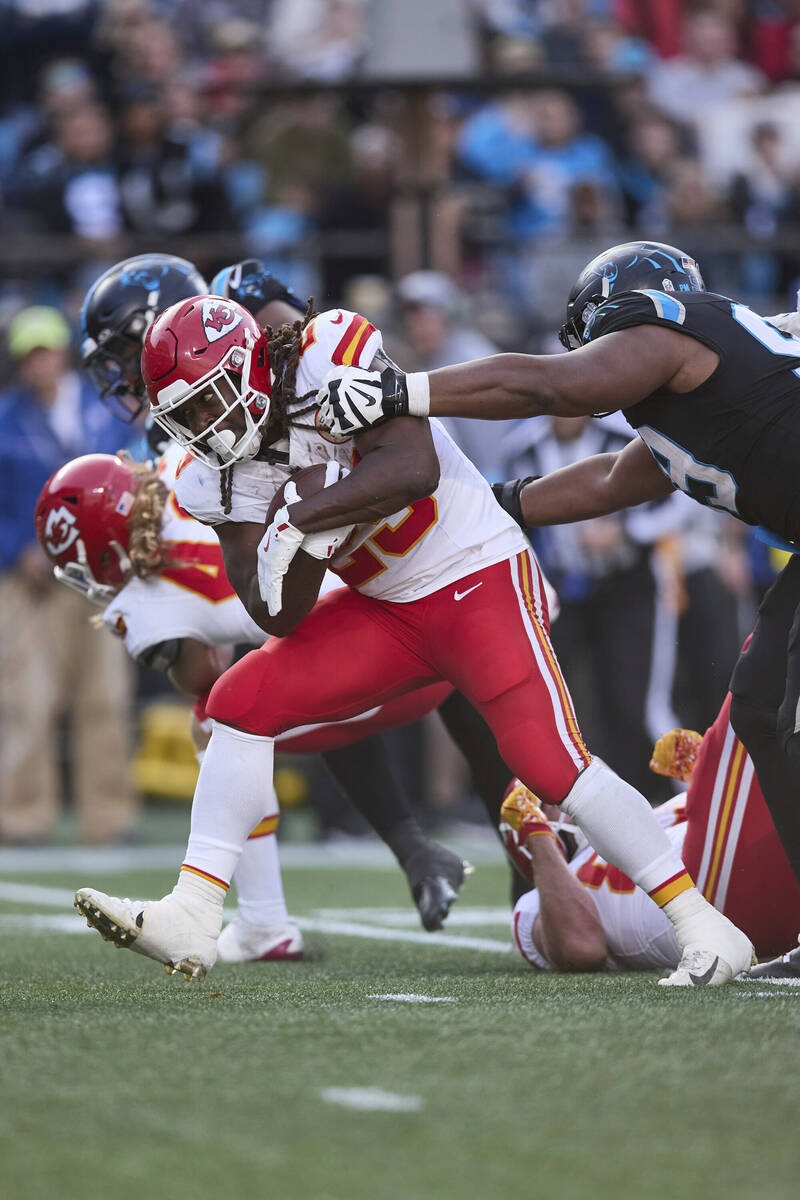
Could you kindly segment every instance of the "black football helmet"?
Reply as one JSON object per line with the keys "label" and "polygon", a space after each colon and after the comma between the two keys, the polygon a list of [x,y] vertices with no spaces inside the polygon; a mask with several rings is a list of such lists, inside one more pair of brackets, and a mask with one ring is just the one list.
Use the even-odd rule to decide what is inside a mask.
{"label": "black football helmet", "polygon": [[167,254],[147,254],[133,257],[115,264],[96,280],[87,293],[82,307],[80,348],[83,363],[104,402],[118,416],[128,422],[133,421],[149,403],[141,377],[140,359],[145,333],[158,313],[180,300],[208,292],[207,282],[189,261]]}
{"label": "black football helmet", "polygon": [[689,255],[674,246],[652,241],[633,241],[612,247],[591,260],[578,277],[568,297],[566,320],[559,333],[560,342],[570,351],[582,346],[586,323],[594,312],[609,296],[644,288],[680,292],[701,292],[706,290],[698,265]]}

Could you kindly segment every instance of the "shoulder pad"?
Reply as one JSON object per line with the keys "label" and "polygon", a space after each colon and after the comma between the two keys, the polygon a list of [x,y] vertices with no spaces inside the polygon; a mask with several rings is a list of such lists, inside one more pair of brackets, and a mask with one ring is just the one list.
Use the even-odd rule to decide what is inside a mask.
{"label": "shoulder pad", "polygon": [[335,309],[318,314],[305,328],[301,350],[301,366],[308,375],[319,375],[320,382],[333,366],[352,366],[368,367],[382,345],[382,334],[368,319],[358,314],[342,309]]}
{"label": "shoulder pad", "polygon": [[686,307],[675,294],[653,289],[644,289],[616,296],[600,304],[587,320],[584,331],[584,342],[592,341],[605,334],[641,324],[661,324],[682,325],[686,318]]}

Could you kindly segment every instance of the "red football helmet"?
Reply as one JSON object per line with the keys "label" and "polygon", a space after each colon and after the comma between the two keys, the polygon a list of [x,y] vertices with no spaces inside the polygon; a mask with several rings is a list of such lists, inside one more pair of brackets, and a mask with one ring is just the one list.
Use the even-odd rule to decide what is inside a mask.
{"label": "red football helmet", "polygon": [[[259,450],[262,429],[269,415],[271,384],[266,335],[246,309],[234,301],[210,296],[198,296],[175,304],[159,315],[146,334],[141,358],[142,374],[150,397],[152,418],[174,439],[213,469],[221,470],[236,462],[253,457]],[[218,413],[207,427],[194,434],[180,416],[180,408],[189,401],[204,395]],[[225,427],[236,412],[235,428]]]}
{"label": "red football helmet", "polygon": [[128,552],[130,533],[128,521],[139,484],[131,467],[118,457],[105,454],[91,454],[69,461],[48,480],[38,498],[34,518],[37,536],[54,569],[56,578],[93,601],[107,604],[125,583],[131,568]]}

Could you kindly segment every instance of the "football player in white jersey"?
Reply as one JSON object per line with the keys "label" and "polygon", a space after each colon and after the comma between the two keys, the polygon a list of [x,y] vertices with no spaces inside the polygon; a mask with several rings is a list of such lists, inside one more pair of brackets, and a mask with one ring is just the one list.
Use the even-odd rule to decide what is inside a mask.
{"label": "football player in white jersey", "polygon": [[[205,290],[206,284],[193,264],[171,255],[146,253],[116,263],[93,283],[86,295],[81,314],[81,351],[84,364],[106,403],[123,419],[134,420],[148,405],[140,370],[141,347],[146,332],[158,312],[176,301]],[[358,725],[365,730],[362,740],[354,739],[346,729],[328,725],[324,733],[317,731],[316,740],[340,786],[377,833],[386,841],[404,868],[425,929],[439,929],[466,875],[461,857],[425,837],[393,773],[380,738],[367,738],[368,726],[384,719],[376,715]],[[234,297],[262,322],[278,325],[296,319],[307,307],[257,260],[246,260],[222,269],[211,283],[212,293]],[[456,741],[468,754],[495,829],[506,772],[499,760],[491,733],[462,697],[452,694],[441,708],[441,716]],[[201,674],[208,649],[186,637],[179,642],[181,664],[173,664],[172,670],[186,670],[199,653]],[[158,427],[151,428],[150,449],[160,454],[165,445],[174,445]],[[408,721],[417,701],[398,704],[395,723]],[[148,605],[139,624],[147,627],[154,610]],[[146,653],[163,659],[165,649],[152,645]],[[183,592],[187,608],[192,606],[188,591]],[[480,763],[476,759],[479,745],[484,750]],[[204,536],[218,543],[214,534],[207,530]]]}
{"label": "football player in white jersey", "polygon": [[[157,317],[147,334],[141,363],[154,419],[191,453],[175,485],[181,507],[217,526],[228,575],[255,622],[277,636],[228,670],[213,688],[207,708],[215,723],[195,794],[187,855],[174,892],[157,903],[124,901],[87,888],[76,893],[76,906],[105,936],[200,979],[215,961],[225,893],[272,768],[275,736],[301,723],[350,716],[364,707],[444,678],[459,688],[489,723],[506,764],[544,799],[561,806],[605,855],[639,883],[674,924],[683,955],[670,985],[723,984],[751,962],[751,942],[702,898],[643,797],[587,752],[548,635],[547,605],[538,566],[515,523],[496,505],[490,488],[437,424],[415,419],[389,423],[336,443],[316,427],[316,392],[333,366],[371,366],[384,360],[379,331],[357,314],[336,309],[274,332],[261,329],[245,308],[203,295],[173,306]],[[291,565],[298,552],[328,562],[349,587],[326,596],[309,612],[309,596],[299,592]],[[300,467],[326,463],[326,487],[301,499],[290,476]],[[279,487],[284,502],[267,523],[267,511]]]}
{"label": "football player in white jersey", "polygon": [[[184,456],[179,446],[171,444],[156,467],[109,455],[88,455],[66,464],[45,484],[34,516],[38,535],[59,580],[104,606],[101,622],[123,640],[133,659],[166,672],[178,690],[201,697],[194,712],[202,716],[202,698],[231,661],[234,644],[262,645],[265,632],[251,620],[227,579],[216,534],[180,508],[171,489],[176,461]],[[222,961],[272,960],[301,957],[302,939],[298,926],[286,916],[274,837],[277,816],[259,822],[251,834],[236,872],[240,916],[225,929],[219,942]],[[358,715],[351,720],[289,733],[278,740],[281,750],[294,753],[321,753],[338,781],[369,819],[370,805],[358,803],[369,790],[379,788],[393,800],[398,786],[368,745],[366,758],[357,761],[360,772],[342,771],[340,750],[382,731],[420,718],[439,705],[451,689],[442,683]],[[426,928],[445,919],[433,887],[419,889],[408,879]],[[198,751],[203,751],[208,740],[195,715],[193,733]],[[401,795],[394,807],[402,820],[408,808]],[[323,592],[339,585],[334,575],[323,583]],[[397,844],[397,835],[390,830],[387,841]]]}

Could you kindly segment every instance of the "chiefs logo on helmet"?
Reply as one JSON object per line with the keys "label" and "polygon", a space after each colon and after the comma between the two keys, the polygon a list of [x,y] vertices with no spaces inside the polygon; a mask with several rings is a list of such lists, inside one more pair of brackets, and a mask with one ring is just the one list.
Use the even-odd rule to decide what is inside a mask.
{"label": "chiefs logo on helmet", "polygon": [[61,505],[57,508],[51,509],[47,516],[44,535],[45,547],[50,554],[56,556],[64,552],[76,542],[80,536],[80,531],[77,525],[76,518],[65,506]]}
{"label": "chiefs logo on helmet", "polygon": [[213,343],[239,325],[242,319],[242,313],[235,313],[231,307],[223,302],[212,300],[208,300],[203,302],[202,311],[202,320],[204,332],[209,343]]}

